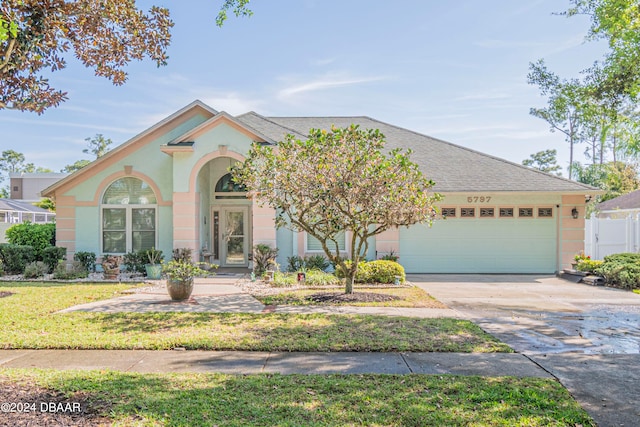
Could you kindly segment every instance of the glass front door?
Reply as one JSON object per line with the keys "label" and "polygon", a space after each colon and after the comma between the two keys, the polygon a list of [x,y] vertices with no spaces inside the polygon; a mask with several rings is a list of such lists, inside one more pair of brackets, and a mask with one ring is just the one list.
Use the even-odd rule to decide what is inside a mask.
{"label": "glass front door", "polygon": [[222,266],[233,267],[244,267],[248,266],[248,207],[225,207],[220,209],[220,225],[219,229],[221,246],[220,261]]}

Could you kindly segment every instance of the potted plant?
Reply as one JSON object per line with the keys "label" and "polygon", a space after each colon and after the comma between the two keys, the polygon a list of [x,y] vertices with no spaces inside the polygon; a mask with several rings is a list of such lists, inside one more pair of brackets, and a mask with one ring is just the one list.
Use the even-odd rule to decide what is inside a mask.
{"label": "potted plant", "polygon": [[[182,259],[178,260],[175,259],[163,264],[162,269],[167,278],[166,283],[168,292],[172,300],[178,301],[188,299],[193,291],[193,284],[194,278],[208,275],[210,273],[191,261]],[[209,264],[207,266],[214,269],[218,266]],[[198,263],[202,265],[206,263]]]}
{"label": "potted plant", "polygon": [[161,263],[163,254],[161,250],[157,250],[153,248],[146,251],[148,262],[145,266],[146,274],[148,279],[157,280],[161,279],[162,275],[162,265]]}
{"label": "potted plant", "polygon": [[104,278],[108,280],[112,280],[117,279],[120,271],[120,266],[122,262],[122,257],[114,255],[103,255],[101,263],[102,268],[104,272]]}

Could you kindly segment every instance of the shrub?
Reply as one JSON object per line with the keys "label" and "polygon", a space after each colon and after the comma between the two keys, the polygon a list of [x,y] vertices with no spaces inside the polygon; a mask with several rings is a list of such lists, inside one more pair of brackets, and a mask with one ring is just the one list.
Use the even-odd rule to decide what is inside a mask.
{"label": "shrub", "polygon": [[394,252],[396,251],[392,250],[387,254],[386,254],[379,259],[384,260],[398,262],[399,258],[399,256]]}
{"label": "shrub", "polygon": [[173,260],[178,261],[188,262],[192,262],[192,256],[193,250],[190,248],[177,248],[173,250],[173,254],[172,256]]}
{"label": "shrub", "polygon": [[5,272],[9,274],[22,274],[27,264],[35,260],[34,248],[32,246],[11,244],[4,243],[0,245],[0,257],[3,263]]}
{"label": "shrub", "polygon": [[66,253],[67,249],[63,247],[52,246],[45,248],[42,254],[42,261],[48,268],[47,273],[51,273],[55,268],[60,260],[64,260],[66,257]]}
{"label": "shrub", "polygon": [[0,258],[0,276],[4,275],[5,271],[4,270],[4,266],[2,261]]}
{"label": "shrub", "polygon": [[601,266],[596,269],[595,273],[604,277],[607,285],[628,289],[636,289],[640,288],[640,254],[632,253],[622,253],[606,256]]}
{"label": "shrub", "polygon": [[578,262],[576,268],[579,271],[594,273],[598,267],[599,268],[602,265],[603,261],[587,259],[585,259]]}
{"label": "shrub", "polygon": [[277,287],[288,287],[297,284],[297,279],[295,275],[288,273],[284,273],[276,271],[274,273],[274,277],[272,282],[272,286]]}
{"label": "shrub", "polygon": [[79,251],[74,254],[74,260],[80,262],[83,266],[87,272],[96,272],[96,253],[92,252]]}
{"label": "shrub", "polygon": [[85,267],[81,262],[74,260],[67,266],[66,262],[61,260],[56,267],[53,274],[53,278],[59,280],[71,280],[80,278],[84,278],[88,277],[88,272]]}
{"label": "shrub", "polygon": [[148,259],[146,251],[142,250],[141,251],[133,252],[126,253],[123,257],[123,263],[127,271],[132,272],[140,273],[145,274],[145,266],[148,262]]}
{"label": "shrub", "polygon": [[55,223],[38,224],[27,222],[17,224],[10,227],[6,230],[6,237],[8,242],[15,245],[28,245],[33,247],[36,260],[42,260],[42,256],[44,249],[50,246],[55,246]]}
{"label": "shrub", "polygon": [[315,270],[326,271],[331,265],[328,259],[318,253],[317,255],[313,255],[307,256],[303,258],[299,256],[293,256],[287,258],[288,263],[287,267],[287,271],[291,272],[295,272],[305,270]]}
{"label": "shrub", "polygon": [[316,269],[314,270],[309,270],[305,275],[305,284],[308,286],[324,286],[339,285],[341,284],[341,280],[333,274],[327,273]]}
{"label": "shrub", "polygon": [[321,255],[317,254],[318,255],[311,255],[304,258],[305,265],[308,270],[313,270],[326,271],[331,264],[328,259]]}
{"label": "shrub", "polygon": [[258,244],[254,246],[253,260],[254,262],[254,271],[257,276],[261,276],[267,271],[275,268],[276,257],[278,252],[278,248],[273,248],[268,245],[264,244]]}
{"label": "shrub", "polygon": [[295,255],[294,256],[288,257],[287,260],[287,272],[296,272],[306,268],[304,260],[302,257]]}
{"label": "shrub", "polygon": [[394,284],[396,276],[399,276],[401,283],[405,281],[405,272],[403,267],[395,261],[387,260],[377,260],[366,263],[366,270],[367,275],[366,280],[367,283],[375,283]]}
{"label": "shrub", "polygon": [[38,278],[42,277],[49,272],[49,266],[41,261],[35,261],[30,263],[26,266],[24,270],[24,274],[23,274],[25,278]]}
{"label": "shrub", "polygon": [[[404,282],[406,278],[404,268],[398,263],[394,261],[384,260],[375,260],[377,261],[365,262],[360,262],[356,273],[355,282],[358,283],[373,283],[394,284],[396,275],[400,277],[400,282]],[[344,278],[345,276],[344,272],[339,268],[336,271],[336,277]],[[347,268],[349,267],[352,261],[346,261]]]}

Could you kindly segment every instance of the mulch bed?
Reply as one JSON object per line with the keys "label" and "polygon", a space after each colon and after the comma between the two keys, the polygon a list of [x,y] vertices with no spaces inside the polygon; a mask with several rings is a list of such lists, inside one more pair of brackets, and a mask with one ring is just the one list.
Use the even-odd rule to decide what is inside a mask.
{"label": "mulch bed", "polygon": [[324,303],[364,302],[386,302],[402,299],[397,296],[367,292],[355,292],[351,294],[337,293],[321,293],[310,295],[305,299],[315,302]]}
{"label": "mulch bed", "polygon": [[4,291],[0,291],[0,298],[5,297],[9,297],[7,296],[13,295],[13,293]]}
{"label": "mulch bed", "polygon": [[56,392],[45,389],[32,384],[23,383],[17,384],[0,378],[0,404],[2,408],[0,415],[0,426],[18,426],[22,427],[31,426],[111,426],[113,421],[99,414],[107,413],[111,405],[107,402],[90,399],[90,394],[79,392],[69,397]]}

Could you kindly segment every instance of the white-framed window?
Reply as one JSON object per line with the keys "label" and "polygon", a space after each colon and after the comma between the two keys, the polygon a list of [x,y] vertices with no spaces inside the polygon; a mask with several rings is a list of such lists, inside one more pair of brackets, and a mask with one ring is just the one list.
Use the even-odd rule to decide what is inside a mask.
{"label": "white-framed window", "polygon": [[101,207],[101,220],[102,252],[119,254],[157,247],[157,198],[149,185],[140,179],[132,177],[127,177],[116,180],[108,187],[103,196]]}
{"label": "white-framed window", "polygon": [[[323,252],[322,246],[319,240],[309,234],[305,233],[305,252]],[[341,252],[346,250],[345,237],[345,232],[339,232],[336,237],[338,248]],[[334,250],[333,242],[329,241],[327,243],[330,250]]]}

